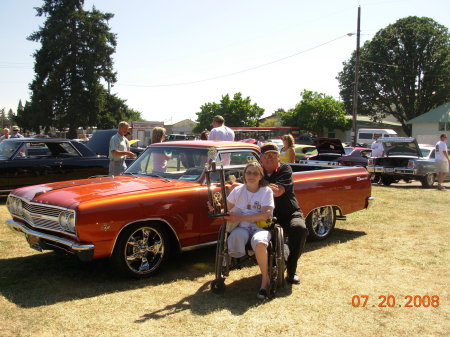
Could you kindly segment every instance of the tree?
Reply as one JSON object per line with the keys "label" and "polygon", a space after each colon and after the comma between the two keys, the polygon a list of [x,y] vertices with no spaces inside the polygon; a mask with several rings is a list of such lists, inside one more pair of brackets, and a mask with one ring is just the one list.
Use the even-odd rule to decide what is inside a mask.
{"label": "tree", "polygon": [[340,129],[345,130],[350,128],[350,121],[346,119],[344,104],[325,94],[305,90],[301,93],[302,99],[296,106],[296,107],[286,112],[278,112],[284,126],[297,126],[306,131],[313,131],[320,135],[324,132],[325,129]]}
{"label": "tree", "polygon": [[90,11],[83,10],[84,0],[44,0],[43,6],[37,9],[37,16],[47,16],[43,27],[29,36],[27,39],[41,43],[41,48],[35,52],[35,77],[30,86],[32,93],[30,109],[41,126],[47,127],[54,126],[60,129],[69,127],[69,137],[76,138],[76,129],[81,126],[85,127],[97,124],[99,114],[104,108],[106,91],[100,81],[111,83],[116,82],[116,74],[113,70],[113,62],[111,56],[115,52],[116,40],[115,34],[111,33],[107,22],[114,16],[109,13],[102,13],[94,8]]}
{"label": "tree", "polygon": [[[449,101],[450,97],[450,36],[447,28],[429,18],[409,17],[399,20],[395,23],[379,31],[372,40],[365,43],[361,50],[359,90],[359,114],[368,115],[375,121],[380,121],[388,114],[392,115],[401,123],[406,134],[411,135],[411,126],[405,122]],[[352,57],[344,63],[343,71],[338,74],[340,92],[348,112],[352,111],[355,61],[355,52]]]}
{"label": "tree", "polygon": [[116,128],[119,121],[125,120],[126,121],[138,121],[143,120],[141,117],[141,113],[129,108],[125,103],[126,101],[121,99],[115,95],[107,94],[105,96],[106,99],[104,111],[99,115],[97,127],[100,129],[105,129]]}
{"label": "tree", "polygon": [[221,115],[225,120],[225,124],[229,126],[258,126],[258,119],[264,114],[264,109],[255,104],[251,104],[251,100],[250,97],[242,98],[242,94],[239,92],[234,94],[233,99],[230,99],[229,95],[222,96],[220,103],[206,103],[200,107],[201,111],[196,113],[197,115],[197,125],[193,128],[193,132],[199,133],[205,129],[210,129],[213,117],[216,115]]}

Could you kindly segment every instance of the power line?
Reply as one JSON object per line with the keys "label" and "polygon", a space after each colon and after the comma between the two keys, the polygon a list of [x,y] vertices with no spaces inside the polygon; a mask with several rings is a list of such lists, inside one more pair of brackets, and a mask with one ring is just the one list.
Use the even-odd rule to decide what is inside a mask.
{"label": "power line", "polygon": [[149,85],[129,84],[117,83],[116,85],[128,86],[137,87],[162,87],[177,86],[194,84],[203,82],[210,81],[226,77],[232,76],[264,67],[272,64],[277,63],[310,51],[331,43],[344,37],[348,37],[348,34],[344,34],[346,35],[339,36],[333,39],[323,43],[315,46],[295,53],[288,56],[284,57],[265,63],[238,71],[230,73],[220,75],[204,79],[183,82],[164,84]]}

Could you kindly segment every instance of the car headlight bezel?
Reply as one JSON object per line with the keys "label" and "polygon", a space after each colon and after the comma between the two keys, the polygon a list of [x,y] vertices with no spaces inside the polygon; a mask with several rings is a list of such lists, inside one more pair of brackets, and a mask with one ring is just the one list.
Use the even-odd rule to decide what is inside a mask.
{"label": "car headlight bezel", "polygon": [[75,213],[72,211],[67,210],[60,212],[60,213],[58,217],[58,221],[62,229],[67,232],[74,234],[76,234],[76,220]]}

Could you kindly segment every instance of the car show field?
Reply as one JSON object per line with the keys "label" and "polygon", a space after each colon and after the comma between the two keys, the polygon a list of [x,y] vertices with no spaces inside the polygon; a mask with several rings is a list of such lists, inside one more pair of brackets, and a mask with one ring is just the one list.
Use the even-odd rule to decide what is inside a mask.
{"label": "car show field", "polygon": [[[230,275],[226,291],[221,295],[213,294],[208,288],[214,278],[214,260],[215,250],[213,246],[185,253],[170,261],[165,271],[149,279],[133,280],[121,277],[109,267],[108,260],[99,260],[87,264],[78,262],[75,258],[57,253],[38,253],[23,244],[23,239],[4,226],[0,228],[0,336],[174,336],[222,336],[227,335],[254,336],[256,329],[261,336],[446,336],[449,329],[450,305],[448,260],[450,256],[448,224],[450,193],[421,188],[419,182],[401,183],[384,186],[373,186],[374,204],[367,210],[351,214],[347,218],[327,241],[309,242],[297,268],[302,281],[300,286],[285,286],[272,301],[259,302],[253,295],[260,283],[257,266],[250,264]],[[0,210],[0,220],[3,224],[10,217],[3,200]]]}

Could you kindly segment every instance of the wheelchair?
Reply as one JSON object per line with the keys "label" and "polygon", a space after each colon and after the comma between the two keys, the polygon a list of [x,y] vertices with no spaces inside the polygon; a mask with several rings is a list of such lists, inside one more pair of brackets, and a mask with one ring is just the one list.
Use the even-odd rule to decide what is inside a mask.
{"label": "wheelchair", "polygon": [[[276,219],[273,219],[271,223],[265,228],[271,232],[271,239],[267,248],[268,252],[268,268],[270,283],[268,291],[269,297],[273,297],[279,287],[284,287],[285,283],[284,277],[286,268],[285,265],[288,254],[284,236],[283,229],[280,225],[276,223]],[[240,268],[243,263],[250,259],[256,260],[254,254],[248,242],[246,248],[247,254],[243,257],[238,259],[229,257],[227,243],[228,236],[232,229],[229,223],[225,222],[221,227],[218,235],[218,239],[216,248],[215,267],[215,278],[211,283],[211,292],[218,293],[222,292],[226,289],[225,280],[231,270]]]}

